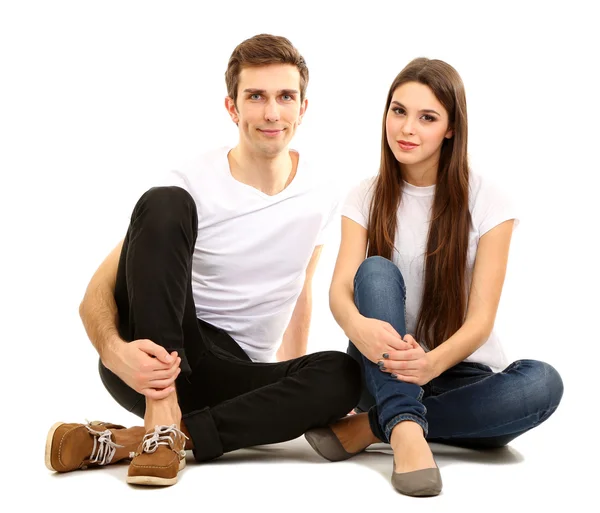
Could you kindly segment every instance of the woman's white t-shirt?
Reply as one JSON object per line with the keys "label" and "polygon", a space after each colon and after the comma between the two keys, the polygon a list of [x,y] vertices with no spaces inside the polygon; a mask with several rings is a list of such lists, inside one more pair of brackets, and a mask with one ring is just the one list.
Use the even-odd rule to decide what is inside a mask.
{"label": "woman's white t-shirt", "polygon": [[[418,187],[404,182],[402,197],[398,211],[398,218],[394,250],[392,260],[399,268],[403,276],[406,288],[406,323],[407,333],[414,334],[423,296],[424,259],[431,213],[436,186]],[[471,171],[470,182],[469,207],[472,219],[467,260],[467,284],[469,288],[477,249],[480,237],[499,224],[507,220],[515,219],[515,228],[519,222],[514,207],[506,194],[487,179]],[[370,204],[376,177],[374,176],[363,180],[350,191],[342,208],[341,214],[367,229]],[[494,329],[488,340],[464,361],[486,364],[496,371],[504,369],[509,363]]]}

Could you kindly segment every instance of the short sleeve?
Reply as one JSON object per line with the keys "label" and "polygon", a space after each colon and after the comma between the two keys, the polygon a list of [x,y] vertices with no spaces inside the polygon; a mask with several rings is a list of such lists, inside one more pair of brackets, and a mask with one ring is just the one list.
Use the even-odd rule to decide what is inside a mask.
{"label": "short sleeve", "polygon": [[362,181],[351,189],[347,195],[341,209],[341,215],[354,221],[366,229],[368,228],[369,211],[375,180],[375,176]]}
{"label": "short sleeve", "polygon": [[513,200],[508,192],[503,188],[489,179],[478,176],[473,181],[473,191],[472,220],[474,225],[478,232],[480,237],[498,225],[508,220],[514,220],[514,228],[516,228],[520,222],[518,210]]}
{"label": "short sleeve", "polygon": [[191,189],[189,181],[185,173],[181,171],[177,170],[171,170],[164,173],[159,176],[157,186],[177,186],[182,188],[191,193],[190,189]]}
{"label": "short sleeve", "polygon": [[338,224],[340,216],[340,209],[341,203],[340,199],[336,197],[333,202],[330,210],[325,218],[320,231],[315,242],[315,246],[319,246],[325,244],[332,236],[333,231]]}

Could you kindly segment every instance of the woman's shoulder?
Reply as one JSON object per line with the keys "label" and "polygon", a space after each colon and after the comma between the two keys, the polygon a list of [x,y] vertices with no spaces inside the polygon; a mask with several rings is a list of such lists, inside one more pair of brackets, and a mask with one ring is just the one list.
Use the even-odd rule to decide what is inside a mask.
{"label": "woman's shoulder", "polygon": [[477,171],[470,170],[469,175],[469,199],[471,209],[475,208],[477,204],[496,200],[505,201],[509,199],[510,195],[509,190],[496,179]]}
{"label": "woman's shoulder", "polygon": [[365,191],[368,191],[372,189],[376,181],[377,177],[377,175],[372,175],[355,182],[355,183],[353,188]]}
{"label": "woman's shoulder", "polygon": [[519,223],[518,216],[518,209],[507,186],[497,179],[471,170],[469,178],[469,207],[473,220],[473,224],[479,228],[481,235],[500,222],[509,219],[515,219],[515,226]]}
{"label": "woman's shoulder", "polygon": [[378,175],[373,175],[359,180],[351,183],[348,189],[347,200],[352,201],[363,200],[372,195],[373,189]]}

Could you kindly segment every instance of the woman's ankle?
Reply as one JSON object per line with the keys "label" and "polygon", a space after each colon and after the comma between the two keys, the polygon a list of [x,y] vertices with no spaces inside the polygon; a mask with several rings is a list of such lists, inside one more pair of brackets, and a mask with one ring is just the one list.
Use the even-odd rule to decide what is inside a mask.
{"label": "woman's ankle", "polygon": [[416,437],[425,439],[425,435],[423,429],[417,422],[409,420],[404,420],[395,425],[391,432],[390,437],[390,443],[392,446],[399,442],[408,437],[412,438]]}

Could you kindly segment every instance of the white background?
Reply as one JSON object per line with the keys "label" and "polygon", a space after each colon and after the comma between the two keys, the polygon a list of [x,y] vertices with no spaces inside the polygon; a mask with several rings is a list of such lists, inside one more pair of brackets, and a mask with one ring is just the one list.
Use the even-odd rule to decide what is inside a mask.
{"label": "white background", "polygon": [[[599,307],[597,153],[599,135],[597,19],[586,2],[370,2],[260,2],[2,1],[0,9],[0,125],[1,319],[3,346],[2,483],[10,491],[1,498],[53,510],[205,509],[267,511],[343,508],[409,508],[461,511],[539,508],[587,502],[579,511],[593,511],[599,502],[591,478],[597,475],[596,375],[599,355],[597,321]],[[117,406],[102,387],[96,369],[97,357],[79,321],[78,306],[91,275],[108,252],[123,237],[134,202],[161,175],[202,150],[236,140],[237,132],[224,109],[226,61],[240,41],[263,31],[288,37],[305,57],[310,70],[309,107],[293,145],[322,162],[322,173],[339,178],[340,189],[376,172],[379,158],[381,120],[387,91],[394,77],[414,56],[445,59],[460,72],[467,90],[470,159],[474,169],[508,187],[520,209],[521,224],[515,233],[497,327],[510,359],[533,358],[551,362],[563,376],[565,391],[562,404],[546,424],[512,442],[510,449],[491,455],[434,448],[446,484],[442,497],[418,502],[396,494],[389,484],[391,455],[376,453],[335,465],[323,463],[302,439],[268,448],[241,451],[209,465],[190,465],[174,488],[154,491],[132,489],[125,484],[126,466],[54,476],[43,467],[44,436],[53,422],[102,419],[131,425],[140,421]],[[313,321],[308,350],[345,349],[347,342],[328,310],[327,293],[339,241],[339,231],[325,249],[315,279]]]}

